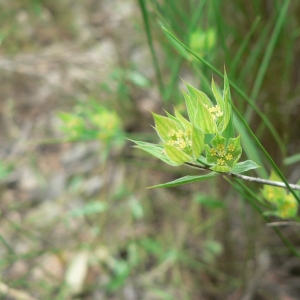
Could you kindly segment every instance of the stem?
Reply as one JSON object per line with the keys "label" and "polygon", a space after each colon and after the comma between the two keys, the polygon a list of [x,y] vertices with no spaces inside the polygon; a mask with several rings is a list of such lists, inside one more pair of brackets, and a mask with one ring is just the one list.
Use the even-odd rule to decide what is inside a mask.
{"label": "stem", "polygon": [[[287,188],[286,184],[285,183],[276,181],[270,180],[254,177],[244,175],[228,172],[226,173],[219,173],[226,176],[230,176],[236,178],[248,181],[259,183],[267,185],[279,187],[283,188]],[[185,164],[194,168],[205,170],[209,170],[209,167],[207,166],[197,164],[189,163],[185,163]],[[300,190],[300,185],[294,184],[290,184],[291,183],[288,184],[290,188],[296,190]]]}

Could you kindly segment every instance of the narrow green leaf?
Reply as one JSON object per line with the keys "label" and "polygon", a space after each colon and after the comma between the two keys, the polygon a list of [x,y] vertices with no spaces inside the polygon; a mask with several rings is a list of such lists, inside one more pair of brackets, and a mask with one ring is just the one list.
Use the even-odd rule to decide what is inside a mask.
{"label": "narrow green leaf", "polygon": [[212,172],[210,173],[205,175],[197,176],[185,176],[183,177],[167,183],[160,184],[150,187],[151,188],[157,188],[168,187],[172,187],[189,183],[205,180],[214,177],[219,174]]}
{"label": "narrow green leaf", "polygon": [[254,162],[250,160],[248,160],[243,162],[238,163],[231,169],[231,173],[235,173],[237,174],[241,173],[254,169],[261,167]]}
{"label": "narrow green leaf", "polygon": [[178,148],[174,146],[165,144],[164,147],[165,151],[167,155],[171,161],[178,165],[182,164],[185,162],[191,161],[192,158],[187,154]]}

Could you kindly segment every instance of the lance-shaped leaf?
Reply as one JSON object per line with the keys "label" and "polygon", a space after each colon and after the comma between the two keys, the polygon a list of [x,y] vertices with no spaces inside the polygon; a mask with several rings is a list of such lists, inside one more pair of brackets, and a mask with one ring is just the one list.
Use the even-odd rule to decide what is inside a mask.
{"label": "lance-shaped leaf", "polygon": [[161,116],[154,113],[152,113],[154,118],[155,124],[155,128],[159,136],[163,142],[166,142],[170,137],[170,133],[172,129],[176,131],[182,129],[177,122],[167,117]]}
{"label": "lance-shaped leaf", "polygon": [[168,112],[166,110],[165,112],[168,118],[172,120],[181,128],[182,126],[182,122],[175,116],[174,116]]}
{"label": "lance-shaped leaf", "polygon": [[152,144],[150,143],[137,141],[131,140],[133,142],[138,145],[134,146],[134,147],[145,151],[161,160],[166,163],[172,166],[177,166],[180,164],[175,163],[169,159],[169,158],[166,154],[164,149],[162,145]]}
{"label": "lance-shaped leaf", "polygon": [[184,91],[182,91],[183,95],[184,96],[186,105],[189,118],[193,124],[196,117],[197,113],[197,101],[192,100],[190,96]]}
{"label": "lance-shaped leaf", "polygon": [[[224,111],[224,115],[226,115],[229,119],[232,118],[232,105],[231,107],[232,102],[230,90],[230,86],[226,71],[224,68],[224,89],[223,93]],[[226,125],[229,121],[227,122],[225,119],[223,126],[223,130],[225,129],[227,125]]]}
{"label": "lance-shaped leaf", "polygon": [[175,108],[174,110],[175,112],[175,117],[176,115],[178,122],[179,120],[184,128],[185,126],[185,129],[191,130],[192,126],[192,124],[182,116],[180,112]]}
{"label": "lance-shaped leaf", "polygon": [[189,94],[183,91],[183,93],[185,100],[189,118],[192,123],[196,126],[202,129],[204,133],[215,133],[217,129],[216,125],[212,116],[208,109],[208,108],[212,106],[212,103],[208,97],[202,92],[196,89],[190,85],[186,84]]}
{"label": "lance-shaped leaf", "polygon": [[157,188],[168,187],[172,187],[189,183],[200,181],[204,180],[209,179],[219,174],[212,172],[207,174],[198,176],[186,176],[175,180],[167,183],[160,184],[150,187],[151,188]]}
{"label": "lance-shaped leaf", "polygon": [[233,117],[232,110],[230,113],[230,119],[228,123],[226,128],[225,129],[222,133],[222,137],[223,135],[226,139],[233,138],[234,138],[235,134],[234,130]]}
{"label": "lance-shaped leaf", "polygon": [[208,108],[209,107],[204,106],[202,103],[198,102],[197,110],[197,114],[195,119],[194,121],[194,125],[199,128],[206,134],[213,134],[217,132],[217,127],[214,119]]}
{"label": "lance-shaped leaf", "polygon": [[174,163],[178,165],[180,165],[184,163],[192,160],[192,157],[187,154],[178,148],[178,147],[166,144],[165,143],[164,148],[166,153],[170,160]]}
{"label": "lance-shaped leaf", "polygon": [[186,83],[185,82],[188,91],[189,93],[190,98],[197,103],[198,102],[202,103],[204,105],[208,105],[206,106],[211,107],[213,105],[211,101],[207,96],[206,94],[198,90],[192,86]]}
{"label": "lance-shaped leaf", "polygon": [[192,141],[192,147],[193,157],[196,161],[197,159],[203,151],[204,149],[204,133],[198,128],[194,126],[192,128],[192,137],[191,135]]}
{"label": "lance-shaped leaf", "polygon": [[230,120],[231,116],[231,102],[229,101],[228,94],[228,92],[230,97],[230,93],[229,86],[227,88],[228,82],[226,85],[226,90],[224,86],[224,92],[222,97],[213,79],[212,80],[211,87],[215,98],[223,113],[223,114],[220,118],[219,116],[218,124],[219,124],[218,128],[220,133],[222,133],[226,128]]}
{"label": "lance-shaped leaf", "polygon": [[[222,111],[223,113],[224,111],[224,103],[223,98],[220,94],[216,85],[213,78],[212,77],[211,88],[213,93],[218,105],[219,105]],[[224,116],[223,114],[222,118]]]}

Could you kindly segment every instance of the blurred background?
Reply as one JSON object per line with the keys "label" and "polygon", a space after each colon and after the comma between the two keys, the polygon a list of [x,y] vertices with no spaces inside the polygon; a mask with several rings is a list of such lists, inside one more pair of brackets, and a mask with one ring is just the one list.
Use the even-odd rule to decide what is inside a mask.
{"label": "blurred background", "polygon": [[[159,139],[152,127],[151,111],[164,114],[163,109],[172,112],[174,105],[183,113],[185,108],[181,91],[182,79],[212,96],[209,87],[212,76],[221,85],[223,80],[162,31],[163,26],[197,54],[222,72],[225,66],[230,80],[252,99],[252,105],[266,116],[264,121],[242,96],[232,89],[233,101],[252,129],[290,182],[294,183],[300,178],[300,84],[300,2],[282,0],[220,1],[172,0],[88,0],[82,1],[60,0],[0,0],[0,120],[1,124],[0,139],[0,299],[85,299],[164,300],[231,299],[300,299],[300,262],[281,241],[290,241],[296,249],[300,246],[298,226],[286,226],[274,231],[250,204],[251,194],[235,190],[223,178],[167,189],[146,189],[153,185],[173,180],[185,175],[198,175],[197,171],[183,166],[173,168],[134,148],[126,138],[156,143]],[[267,161],[238,120],[234,120],[238,134],[242,135],[244,157],[255,160],[262,168],[250,175],[268,178],[270,171]],[[246,183],[252,192],[259,196],[261,185]]]}

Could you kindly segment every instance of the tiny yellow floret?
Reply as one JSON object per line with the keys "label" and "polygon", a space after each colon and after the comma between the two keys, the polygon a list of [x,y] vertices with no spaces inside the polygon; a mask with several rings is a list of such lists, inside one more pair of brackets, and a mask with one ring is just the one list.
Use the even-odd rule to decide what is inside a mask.
{"label": "tiny yellow floret", "polygon": [[217,154],[217,153],[216,149],[212,148],[210,149],[210,153],[212,156],[216,156]]}
{"label": "tiny yellow floret", "polygon": [[226,160],[231,160],[233,157],[231,153],[228,153],[225,157]]}
{"label": "tiny yellow floret", "polygon": [[227,153],[223,150],[219,150],[221,151],[217,151],[219,152],[217,153],[219,157],[224,157],[226,154]]}
{"label": "tiny yellow floret", "polygon": [[169,133],[170,138],[171,137],[175,135],[176,133],[177,132],[173,129],[171,129]]}
{"label": "tiny yellow floret", "polygon": [[225,160],[220,158],[220,159],[217,160],[217,164],[221,166],[225,164]]}
{"label": "tiny yellow floret", "polygon": [[230,144],[228,147],[228,151],[233,152],[235,149],[234,145]]}
{"label": "tiny yellow floret", "polygon": [[179,130],[180,131],[176,132],[176,137],[178,138],[182,138],[183,134],[183,131]]}
{"label": "tiny yellow floret", "polygon": [[169,142],[168,140],[166,144],[173,146],[175,143],[175,141],[173,140],[169,140]]}

